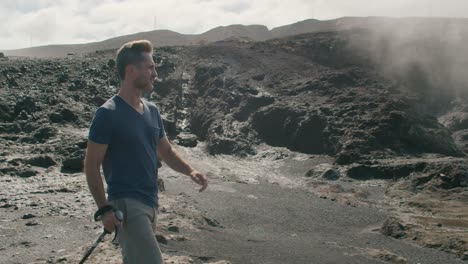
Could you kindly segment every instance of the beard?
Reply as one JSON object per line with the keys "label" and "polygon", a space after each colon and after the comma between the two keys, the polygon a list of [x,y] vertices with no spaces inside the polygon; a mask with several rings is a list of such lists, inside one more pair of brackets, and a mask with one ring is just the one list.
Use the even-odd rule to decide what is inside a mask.
{"label": "beard", "polygon": [[149,93],[153,90],[153,86],[152,82],[148,81],[144,76],[140,76],[140,77],[134,80],[134,86],[138,89],[144,93]]}

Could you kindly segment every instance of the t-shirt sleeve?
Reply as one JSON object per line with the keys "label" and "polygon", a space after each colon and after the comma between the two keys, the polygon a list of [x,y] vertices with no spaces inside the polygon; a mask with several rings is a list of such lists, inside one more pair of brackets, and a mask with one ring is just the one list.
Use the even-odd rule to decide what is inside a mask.
{"label": "t-shirt sleeve", "polygon": [[88,139],[96,143],[101,144],[110,144],[111,139],[112,125],[111,114],[109,110],[105,108],[100,107],[96,112],[91,124],[88,136]]}
{"label": "t-shirt sleeve", "polygon": [[165,135],[166,137],[166,135],[163,122],[162,119],[162,118],[158,109],[156,109],[157,113],[157,120],[158,124],[161,129],[159,136],[159,139],[162,139]]}

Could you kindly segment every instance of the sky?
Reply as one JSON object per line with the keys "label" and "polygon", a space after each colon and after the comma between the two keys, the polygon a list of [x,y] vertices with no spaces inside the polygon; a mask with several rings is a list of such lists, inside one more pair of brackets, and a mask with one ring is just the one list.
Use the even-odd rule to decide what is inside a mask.
{"label": "sky", "polygon": [[65,44],[88,43],[128,34],[159,29],[166,29],[185,34],[199,34],[216,27],[234,24],[252,25],[259,24],[272,28],[312,18],[322,20],[327,20],[347,16],[379,16],[402,17],[414,16],[423,17],[468,17],[468,0],[276,0],[168,0],[164,1],[154,0],[0,0],[0,16],[2,21],[0,25],[0,50],[13,49],[52,44]]}

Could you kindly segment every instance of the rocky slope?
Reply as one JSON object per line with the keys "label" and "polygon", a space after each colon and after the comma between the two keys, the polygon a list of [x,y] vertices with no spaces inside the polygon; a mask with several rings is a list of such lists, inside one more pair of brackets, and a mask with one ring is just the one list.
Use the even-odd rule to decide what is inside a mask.
{"label": "rocky slope", "polygon": [[[322,155],[329,158],[322,164],[309,163],[307,158],[298,163],[293,173],[289,170],[282,176],[301,175],[302,187],[319,195],[350,206],[380,206],[394,215],[381,226],[383,234],[447,251],[463,259],[468,257],[468,239],[466,206],[468,202],[468,177],[465,154],[468,137],[466,80],[456,71],[437,71],[433,69],[468,67],[464,52],[456,62],[448,59],[444,42],[421,45],[421,38],[406,39],[405,46],[398,42],[386,42],[385,48],[374,43],[382,37],[371,30],[350,30],[337,32],[312,33],[261,42],[235,38],[200,46],[178,46],[158,48],[154,54],[160,79],[149,99],[156,102],[164,116],[165,128],[171,140],[181,146],[194,147],[201,144],[203,150],[212,155],[231,155],[235,157],[285,162],[290,152],[308,156]],[[0,171],[2,188],[0,210],[21,206],[28,207],[21,198],[15,203],[16,192],[6,187],[13,181],[49,182],[48,174],[69,175],[80,174],[86,143],[86,130],[97,107],[117,91],[118,84],[114,69],[113,49],[89,54],[85,56],[56,59],[13,59],[0,61],[0,143],[4,146],[0,153]],[[70,185],[53,184],[44,190],[26,190],[21,194],[83,192],[84,197],[86,189],[82,180]],[[363,182],[383,181],[388,187],[379,202],[369,202],[369,195],[358,190]],[[414,60],[395,60],[396,49],[407,58],[415,56]],[[419,61],[417,54],[436,54]],[[457,42],[450,42],[453,48],[461,45]],[[429,34],[424,42],[435,38]],[[344,188],[350,184],[356,184],[353,188]],[[264,151],[265,144],[272,150]],[[288,151],[276,151],[281,147]]]}

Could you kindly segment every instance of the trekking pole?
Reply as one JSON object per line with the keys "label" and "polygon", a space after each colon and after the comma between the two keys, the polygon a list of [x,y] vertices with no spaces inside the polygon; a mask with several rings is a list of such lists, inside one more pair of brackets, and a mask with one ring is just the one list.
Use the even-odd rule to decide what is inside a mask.
{"label": "trekking pole", "polygon": [[[111,233],[104,228],[104,230],[103,232],[96,241],[93,245],[86,253],[82,259],[79,263],[79,264],[83,264],[88,258],[92,253],[94,250],[98,245],[104,238],[107,234],[109,234]],[[118,210],[114,212],[115,216],[120,222],[123,221],[123,213],[120,211]],[[115,230],[115,235],[113,241],[117,238],[118,230],[117,226]]]}
{"label": "trekking pole", "polygon": [[79,263],[79,264],[83,264],[91,254],[101,241],[104,239],[105,235],[109,234],[109,232],[108,231],[104,229],[103,233],[102,233],[93,245],[86,253],[83,258]]}

